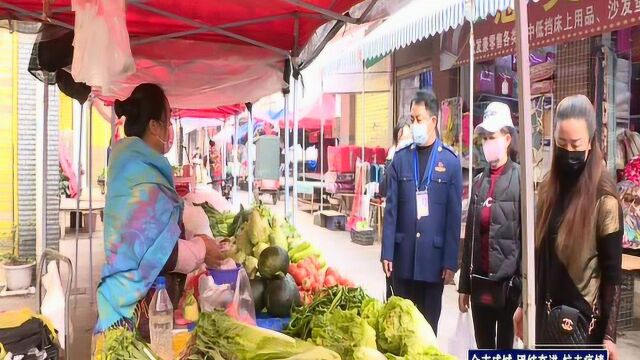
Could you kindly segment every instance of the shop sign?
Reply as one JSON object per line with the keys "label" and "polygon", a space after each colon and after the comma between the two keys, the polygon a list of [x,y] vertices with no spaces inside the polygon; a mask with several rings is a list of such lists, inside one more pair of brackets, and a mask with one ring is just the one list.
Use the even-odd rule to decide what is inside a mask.
{"label": "shop sign", "polygon": [[[640,0],[541,0],[528,3],[528,36],[531,49],[585,38],[630,27],[640,24]],[[475,60],[479,62],[515,53],[516,33],[516,15],[513,9],[508,10],[474,24],[475,48]],[[464,49],[460,54],[458,64],[468,62],[468,50]]]}

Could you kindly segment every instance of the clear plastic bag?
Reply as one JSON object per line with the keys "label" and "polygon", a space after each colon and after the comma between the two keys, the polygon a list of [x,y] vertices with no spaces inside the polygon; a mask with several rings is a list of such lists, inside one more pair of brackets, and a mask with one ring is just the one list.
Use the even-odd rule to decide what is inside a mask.
{"label": "clear plastic bag", "polygon": [[232,302],[227,306],[226,310],[228,315],[241,322],[251,325],[255,325],[256,323],[255,306],[251,294],[252,291],[249,278],[244,268],[241,268],[238,273],[235,290]]}
{"label": "clear plastic bag", "polygon": [[465,313],[460,313],[458,319],[454,334],[449,341],[448,348],[448,353],[459,359],[464,360],[468,358],[468,350],[476,348],[476,343],[470,312]]}
{"label": "clear plastic bag", "polygon": [[199,277],[199,304],[202,312],[208,312],[218,309],[225,309],[226,313],[234,319],[247,324],[252,325],[256,324],[255,306],[251,294],[251,288],[249,278],[245,270],[241,268],[238,273],[234,289],[230,284],[215,285],[213,278],[209,275]]}
{"label": "clear plastic bag", "polygon": [[234,296],[234,291],[229,284],[216,285],[213,279],[210,275],[204,275],[199,278],[199,284],[198,288],[199,292],[199,304],[202,312],[209,312],[218,309],[226,309],[233,300]]}
{"label": "clear plastic bag", "polygon": [[135,72],[135,63],[131,52],[125,14],[125,0],[73,0],[72,9],[75,13],[75,25],[74,50],[72,68],[73,79],[91,86],[101,88],[103,94],[108,95],[112,84],[125,78]]}

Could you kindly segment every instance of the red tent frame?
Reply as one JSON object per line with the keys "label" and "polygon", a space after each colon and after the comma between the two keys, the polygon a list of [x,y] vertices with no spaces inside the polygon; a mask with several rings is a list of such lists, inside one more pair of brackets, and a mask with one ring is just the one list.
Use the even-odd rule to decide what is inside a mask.
{"label": "red tent frame", "polygon": [[[249,44],[279,53],[283,58],[297,57],[317,28],[329,21],[335,20],[345,23],[362,23],[378,0],[372,0],[359,19],[343,14],[362,0],[279,0],[266,2],[258,0],[217,0],[204,3],[200,2],[165,0],[127,0],[127,25],[133,46],[170,39],[181,39],[224,43]],[[73,29],[74,15],[71,9],[71,0],[57,0],[54,4],[48,5],[48,14],[43,16],[43,0],[9,0],[0,2],[0,19],[5,19],[46,22]]]}

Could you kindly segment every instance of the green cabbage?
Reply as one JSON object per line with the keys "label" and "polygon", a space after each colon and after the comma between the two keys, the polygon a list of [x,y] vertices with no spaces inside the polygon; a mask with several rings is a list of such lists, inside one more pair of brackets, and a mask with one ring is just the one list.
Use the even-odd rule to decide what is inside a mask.
{"label": "green cabbage", "polygon": [[378,327],[377,337],[379,349],[383,352],[402,357],[406,359],[427,359],[433,357],[439,359],[448,359],[450,357],[441,353],[438,349],[437,339],[432,328],[421,313],[410,300],[405,299],[398,297],[392,297],[384,306],[381,312]]}
{"label": "green cabbage", "polygon": [[262,252],[270,246],[268,243],[258,243],[253,249],[253,255],[254,257],[259,259],[260,256]]}
{"label": "green cabbage", "polygon": [[379,300],[372,298],[368,298],[362,303],[361,310],[361,317],[374,329],[378,329],[381,312],[384,306]]}
{"label": "green cabbage", "polygon": [[271,330],[264,329],[238,322],[222,312],[216,311],[208,313],[201,313],[193,336],[193,340],[182,359],[241,360],[269,360],[273,359],[294,360],[340,360],[340,356],[332,351],[301,340],[295,339]]}
{"label": "green cabbage", "polygon": [[247,223],[241,225],[239,230],[235,237],[235,243],[237,250],[246,254],[251,254],[253,246],[249,237],[249,233],[247,229]]}
{"label": "green cabbage", "polygon": [[259,243],[267,243],[269,239],[269,234],[271,231],[270,220],[271,222],[271,215],[266,208],[256,206],[252,211],[247,221],[246,225],[251,243],[255,245]]}
{"label": "green cabbage", "polygon": [[[337,352],[341,356],[343,360],[355,360],[368,359],[361,357],[356,357],[356,349],[365,348],[376,350],[376,334],[374,329],[370,327],[366,321],[359,317],[356,310],[346,310],[337,309],[331,312],[328,312],[322,315],[315,316],[312,321],[311,340],[317,345],[325,347]],[[366,351],[360,349],[359,353]]]}
{"label": "green cabbage", "polygon": [[250,256],[247,256],[245,260],[244,267],[250,279],[253,279],[257,273],[258,259],[254,257]]}
{"label": "green cabbage", "polygon": [[376,349],[365,347],[359,347],[354,350],[353,360],[387,360],[387,357]]}

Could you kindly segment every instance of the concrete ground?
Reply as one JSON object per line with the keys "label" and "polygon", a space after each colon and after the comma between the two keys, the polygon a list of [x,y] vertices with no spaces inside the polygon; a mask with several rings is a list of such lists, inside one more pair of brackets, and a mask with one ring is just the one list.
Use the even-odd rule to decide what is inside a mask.
{"label": "concrete ground", "polygon": [[[359,285],[365,288],[370,295],[382,299],[385,291],[384,275],[379,263],[380,245],[377,243],[372,246],[360,246],[351,242],[349,233],[342,231],[335,232],[314,225],[312,215],[299,211],[296,216],[297,226],[304,239],[312,241],[325,255],[329,264]],[[70,359],[90,359],[91,343],[91,334],[96,318],[96,305],[89,295],[90,291],[83,294],[74,296],[71,301],[72,335]],[[457,294],[453,286],[445,286],[442,315],[439,327],[439,342],[445,350],[452,338],[453,340],[459,312],[457,306]],[[619,336],[620,359],[625,360],[637,359],[640,352],[640,331],[627,331]],[[85,289],[89,289],[89,242],[87,234],[82,234],[79,247],[78,287]],[[104,260],[101,228],[100,223],[94,235],[93,248],[93,286],[97,284],[101,267]],[[34,296],[22,297],[0,298],[0,311],[15,309],[26,306],[35,309],[36,303]],[[67,232],[66,238],[60,242],[60,249],[63,254],[74,259],[75,243],[72,232]],[[636,317],[640,317],[640,294],[636,294]],[[271,207],[274,212],[284,214],[281,201],[277,206]],[[640,291],[640,284],[636,284],[636,291]],[[246,193],[241,196],[246,200]],[[635,330],[640,330],[638,325]]]}

